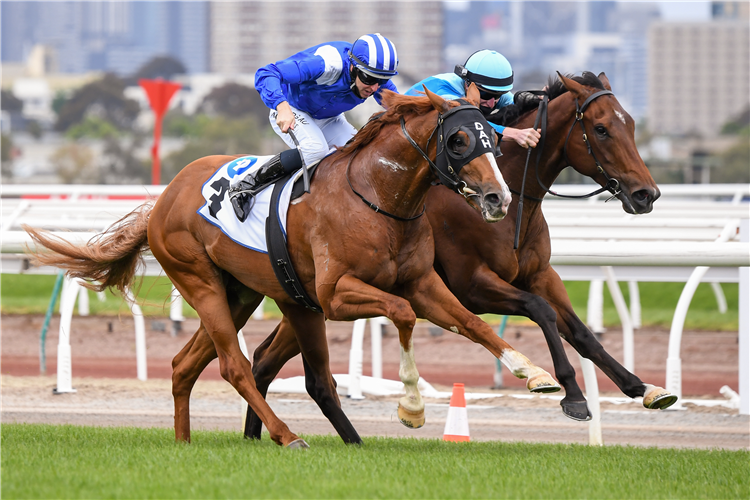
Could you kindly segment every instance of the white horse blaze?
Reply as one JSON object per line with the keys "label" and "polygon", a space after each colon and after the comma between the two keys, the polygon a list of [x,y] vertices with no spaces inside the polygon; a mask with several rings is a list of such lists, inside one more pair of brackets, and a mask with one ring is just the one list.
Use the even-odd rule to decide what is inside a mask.
{"label": "white horse blaze", "polygon": [[614,112],[619,119],[620,119],[623,124],[626,124],[626,122],[625,118],[623,114],[617,110],[614,110]]}
{"label": "white horse blaze", "polygon": [[510,199],[510,191],[501,173],[497,164],[496,159],[494,155],[490,153],[485,153],[494,171],[496,179],[503,189],[503,193],[506,199],[504,204],[509,204],[511,200]]}
{"label": "white horse blaze", "polygon": [[413,343],[411,339],[407,351],[400,345],[400,365],[399,376],[404,386],[406,396],[399,401],[403,407],[412,412],[419,412],[424,410],[424,403],[417,387],[419,376],[414,357]]}

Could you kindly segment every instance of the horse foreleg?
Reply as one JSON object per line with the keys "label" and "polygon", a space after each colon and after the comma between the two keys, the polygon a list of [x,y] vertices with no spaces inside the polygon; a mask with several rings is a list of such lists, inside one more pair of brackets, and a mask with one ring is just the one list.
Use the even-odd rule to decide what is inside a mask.
{"label": "horse foreleg", "polygon": [[514,349],[504,340],[498,337],[486,323],[465,308],[447,288],[436,272],[432,271],[419,280],[413,282],[404,295],[413,306],[418,315],[443,328],[462,335],[486,348],[511,370],[514,376],[527,379],[527,388],[533,393],[544,393],[560,391],[560,387],[548,372],[530,362],[528,358]]}
{"label": "horse foreleg", "polygon": [[329,319],[337,321],[351,321],[361,318],[384,316],[390,319],[398,330],[401,351],[399,375],[404,385],[406,396],[400,399],[398,410],[399,420],[406,426],[412,428],[420,428],[425,424],[424,404],[417,386],[419,376],[414,357],[412,334],[416,319],[416,314],[407,300],[388,293],[369,285],[350,275],[345,275],[339,279],[332,291],[319,288],[318,296]]}
{"label": "horse foreleg", "polygon": [[[253,373],[258,391],[265,399],[269,386],[284,365],[300,352],[294,330],[289,324],[285,316],[281,322],[274,330],[256,349],[253,356]],[[255,439],[261,439],[262,423],[249,404],[248,404],[244,433],[245,437]]]}
{"label": "horse foreleg", "polygon": [[589,420],[591,416],[584,396],[576,380],[575,371],[567,356],[556,324],[557,316],[555,310],[540,296],[521,290],[505,282],[489,268],[482,266],[476,270],[469,284],[471,292],[463,294],[464,302],[471,311],[523,316],[533,321],[541,328],[550,352],[556,377],[565,390],[565,396],[560,404],[565,415],[575,420]]}
{"label": "horse foreleg", "polygon": [[606,374],[620,389],[623,393],[632,398],[643,396],[643,403],[646,408],[653,409],[664,409],[675,403],[678,398],[662,388],[642,382],[637,376],[626,369],[607,352],[591,332],[575,313],[563,284],[558,275],[551,268],[546,271],[553,277],[543,281],[547,286],[535,292],[541,295],[557,312],[557,325],[561,334],[581,356],[590,360]]}
{"label": "horse foreleg", "polygon": [[283,335],[282,330],[291,330],[295,333],[298,346],[302,353],[305,372],[306,389],[308,393],[317,404],[344,442],[348,444],[361,444],[361,439],[341,408],[341,404],[336,389],[336,384],[330,370],[328,346],[326,337],[325,318],[322,314],[316,313],[296,304],[279,303],[279,307],[285,315],[285,319],[278,333]]}

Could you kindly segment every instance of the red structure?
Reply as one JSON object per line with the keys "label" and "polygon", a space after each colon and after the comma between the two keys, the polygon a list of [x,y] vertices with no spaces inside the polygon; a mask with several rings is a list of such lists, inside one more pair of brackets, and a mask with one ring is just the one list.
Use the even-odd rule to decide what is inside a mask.
{"label": "red structure", "polygon": [[160,161],[158,152],[161,134],[163,117],[174,94],[181,88],[181,84],[165,81],[160,79],[154,80],[141,79],[138,84],[144,88],[155,116],[154,135],[154,143],[152,147],[152,184],[157,185],[161,183],[160,174]]}

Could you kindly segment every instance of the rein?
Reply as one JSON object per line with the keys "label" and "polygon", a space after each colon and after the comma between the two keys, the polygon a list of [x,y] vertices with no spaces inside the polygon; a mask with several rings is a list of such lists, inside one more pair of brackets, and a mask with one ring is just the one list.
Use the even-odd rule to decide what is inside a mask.
{"label": "rein", "polygon": [[[541,122],[541,137],[536,157],[535,172],[538,185],[548,193],[558,197],[572,199],[586,199],[608,190],[613,195],[606,202],[616,197],[621,191],[618,180],[609,176],[603,168],[595,154],[588,139],[583,121],[584,112],[593,100],[605,95],[614,95],[612,91],[603,90],[590,95],[581,106],[577,98],[575,99],[576,109],[575,118],[567,135],[563,148],[566,164],[570,165],[567,153],[567,145],[576,124],[580,124],[584,141],[587,147],[588,154],[592,156],[599,172],[604,176],[607,182],[605,186],[584,195],[566,195],[555,192],[543,184],[539,176],[539,165],[545,142],[547,125],[548,96],[545,91],[528,91],[538,95],[544,96],[539,104],[534,125],[535,130]],[[520,196],[517,213],[516,230],[514,240],[514,250],[518,248],[526,177],[531,152],[531,148],[529,148],[524,169],[521,192],[517,194],[514,190],[510,190]],[[528,198],[541,202],[542,199],[528,196]]]}

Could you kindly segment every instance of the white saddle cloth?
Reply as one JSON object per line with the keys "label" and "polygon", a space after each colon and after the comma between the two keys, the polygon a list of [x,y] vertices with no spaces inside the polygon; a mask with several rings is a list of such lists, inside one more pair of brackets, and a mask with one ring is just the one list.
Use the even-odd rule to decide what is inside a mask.
{"label": "white saddle cloth", "polygon": [[[221,166],[216,172],[201,188],[201,192],[206,202],[197,212],[209,222],[220,228],[226,235],[238,244],[259,252],[268,253],[268,249],[265,234],[265,224],[269,211],[273,185],[266,188],[255,197],[255,202],[250,213],[244,222],[240,222],[237,218],[228,195],[229,186],[235,184],[248,175],[257,171],[260,167],[270,160],[273,156],[246,156],[231,161]],[[284,233],[286,236],[286,219],[294,181],[303,173],[299,169],[285,185],[281,194],[278,206],[278,212]]]}

